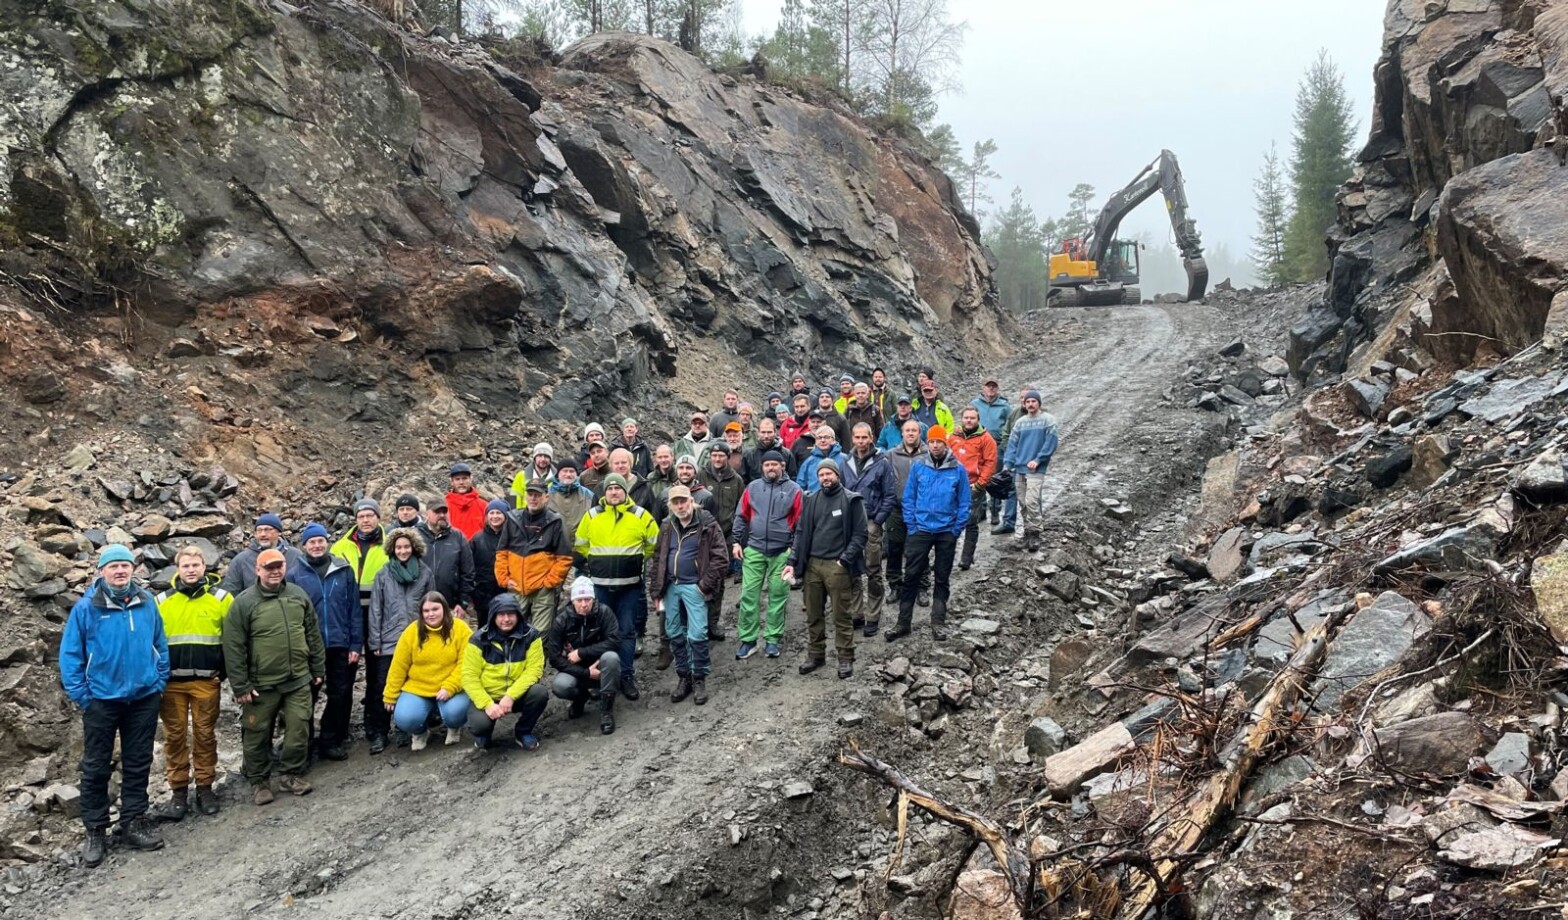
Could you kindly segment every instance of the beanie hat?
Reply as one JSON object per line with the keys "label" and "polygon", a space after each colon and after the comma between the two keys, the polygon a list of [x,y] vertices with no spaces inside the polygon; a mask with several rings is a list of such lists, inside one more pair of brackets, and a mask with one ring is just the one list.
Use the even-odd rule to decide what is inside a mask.
{"label": "beanie hat", "polygon": [[841,375],[839,379],[839,383],[848,382],[854,383],[855,379],[851,374],[846,373]]}
{"label": "beanie hat", "polygon": [[316,537],[320,537],[326,539],[330,539],[329,533],[325,527],[319,523],[313,522],[305,527],[301,534],[301,542],[306,542]]}
{"label": "beanie hat", "polygon": [[629,490],[629,486],[626,478],[616,473],[612,473],[603,478],[603,485],[606,490],[612,486],[617,486],[624,490]]}
{"label": "beanie hat", "polygon": [[697,465],[693,457],[688,454],[683,454],[676,459],[675,466],[677,468],[684,466],[689,466],[696,470]]}
{"label": "beanie hat", "polygon": [[638,424],[635,418],[627,417],[620,422],[620,428],[623,429],[629,425],[635,426]]}
{"label": "beanie hat", "polygon": [[510,592],[504,592],[491,600],[488,606],[487,615],[491,620],[500,612],[509,611],[515,613],[520,613],[520,605],[515,595]]}
{"label": "beanie hat", "polygon": [[837,462],[830,458],[824,458],[819,461],[817,469],[819,471],[823,469],[829,469],[836,474],[841,473]]}
{"label": "beanie hat", "polygon": [[767,399],[770,400],[778,399],[779,400],[783,400],[783,394],[777,391],[773,391],[768,394]]}
{"label": "beanie hat", "polygon": [[579,576],[571,583],[570,594],[571,600],[596,598],[596,593],[594,584],[588,576]]}
{"label": "beanie hat", "polygon": [[553,458],[553,447],[547,442],[539,442],[532,448],[532,455],[536,457],[541,455]]}
{"label": "beanie hat", "polygon": [[395,504],[395,509],[399,509],[408,507],[418,511],[421,507],[418,497],[411,493],[405,493],[398,498]]}
{"label": "beanie hat", "polygon": [[111,563],[122,562],[134,564],[134,558],[130,549],[122,544],[110,544],[103,547],[99,554],[97,561],[97,568],[101,570]]}
{"label": "beanie hat", "polygon": [[709,444],[709,453],[721,453],[727,456],[731,453],[729,446],[724,442],[720,441]]}
{"label": "beanie hat", "polygon": [[786,463],[785,459],[781,453],[775,450],[771,450],[764,452],[761,458],[762,462],[773,462]]}
{"label": "beanie hat", "polygon": [[926,440],[931,441],[946,441],[948,436],[947,430],[940,425],[933,425],[926,432]]}
{"label": "beanie hat", "polygon": [[578,463],[573,459],[567,458],[557,462],[557,473],[563,470],[571,469],[574,473],[579,471]]}
{"label": "beanie hat", "polygon": [[369,498],[365,498],[356,502],[353,507],[356,515],[362,511],[369,510],[380,516],[380,507],[378,502]]}
{"label": "beanie hat", "polygon": [[598,423],[590,423],[585,427],[583,437],[585,441],[588,439],[588,435],[596,431],[601,435],[605,434],[604,428]]}
{"label": "beanie hat", "polygon": [[257,517],[254,523],[255,527],[268,526],[280,531],[284,529],[279,517],[275,514],[268,512]]}
{"label": "beanie hat", "polygon": [[825,387],[819,391],[819,396],[824,395],[831,397],[835,396],[835,391]]}
{"label": "beanie hat", "polygon": [[495,511],[499,511],[503,513],[509,512],[512,509],[504,499],[496,498],[487,503],[486,512]]}

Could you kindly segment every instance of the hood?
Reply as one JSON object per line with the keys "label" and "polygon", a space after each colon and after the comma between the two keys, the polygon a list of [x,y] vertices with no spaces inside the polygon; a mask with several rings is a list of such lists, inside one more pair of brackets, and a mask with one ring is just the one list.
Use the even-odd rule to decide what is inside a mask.
{"label": "hood", "polygon": [[916,462],[922,463],[934,469],[941,470],[955,468],[960,466],[953,452],[949,449],[941,462],[937,462],[931,454],[927,452],[916,460]]}
{"label": "hood", "polygon": [[822,459],[832,459],[836,461],[842,457],[842,448],[836,441],[831,450],[824,454],[820,447],[814,449],[814,455]]}
{"label": "hood", "polygon": [[383,548],[389,560],[395,558],[393,551],[394,540],[400,536],[406,536],[411,539],[413,547],[413,554],[415,558],[422,558],[426,551],[426,543],[418,528],[410,527],[398,527],[386,533],[383,543]]}

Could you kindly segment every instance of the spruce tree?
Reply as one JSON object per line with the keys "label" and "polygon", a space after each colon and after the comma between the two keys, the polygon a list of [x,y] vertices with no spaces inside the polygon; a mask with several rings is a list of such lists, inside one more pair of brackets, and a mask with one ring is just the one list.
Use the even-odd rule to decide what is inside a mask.
{"label": "spruce tree", "polygon": [[1351,144],[1356,128],[1340,71],[1324,49],[1309,68],[1298,89],[1294,119],[1295,129],[1290,169],[1294,208],[1285,236],[1285,258],[1292,280],[1304,281],[1324,277],[1328,267],[1324,237],[1336,218],[1335,193],[1351,173]]}
{"label": "spruce tree", "polygon": [[1262,283],[1272,288],[1290,283],[1291,273],[1286,263],[1285,238],[1290,218],[1283,181],[1275,149],[1272,145],[1265,155],[1262,168],[1254,183],[1258,229],[1253,239],[1253,248],[1250,255]]}
{"label": "spruce tree", "polygon": [[1025,202],[1021,188],[1014,188],[1007,207],[997,212],[984,233],[984,240],[998,263],[995,276],[999,297],[1004,308],[1015,311],[1034,309],[1044,306],[1048,285],[1041,224],[1031,207]]}

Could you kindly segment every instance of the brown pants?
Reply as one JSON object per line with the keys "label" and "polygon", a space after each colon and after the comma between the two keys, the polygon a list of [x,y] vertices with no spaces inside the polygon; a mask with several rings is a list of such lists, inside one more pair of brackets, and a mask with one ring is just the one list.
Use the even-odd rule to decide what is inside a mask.
{"label": "brown pants", "polygon": [[220,707],[220,682],[216,679],[169,681],[162,697],[160,716],[165,736],[166,778],[172,789],[191,785],[193,760],[195,781],[198,786],[211,786],[216,778],[217,750],[215,729]]}
{"label": "brown pants", "polygon": [[836,560],[812,558],[807,563],[803,590],[808,630],[807,657],[813,660],[825,659],[826,649],[827,603],[832,603],[832,620],[838,660],[842,663],[852,662],[854,658],[854,631],[851,606],[854,592],[854,580],[847,569]]}

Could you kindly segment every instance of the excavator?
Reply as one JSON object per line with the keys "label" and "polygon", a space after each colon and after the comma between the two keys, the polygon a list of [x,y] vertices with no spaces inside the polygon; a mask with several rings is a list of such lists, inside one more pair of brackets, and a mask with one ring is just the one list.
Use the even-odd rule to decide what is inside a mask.
{"label": "excavator", "polygon": [[1162,150],[1159,157],[1143,169],[1132,182],[1111,196],[1084,237],[1064,240],[1059,252],[1049,253],[1049,306],[1090,306],[1140,303],[1138,245],[1136,241],[1115,239],[1116,231],[1126,215],[1158,191],[1163,193],[1188,279],[1187,301],[1200,300],[1206,292],[1209,276],[1195,222],[1187,214],[1187,201],[1181,173],[1176,157],[1168,150]]}

